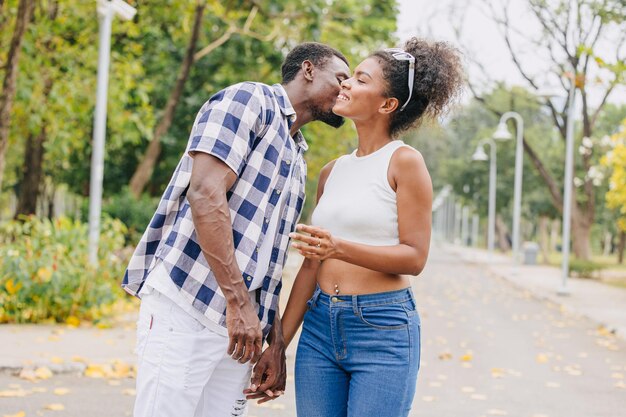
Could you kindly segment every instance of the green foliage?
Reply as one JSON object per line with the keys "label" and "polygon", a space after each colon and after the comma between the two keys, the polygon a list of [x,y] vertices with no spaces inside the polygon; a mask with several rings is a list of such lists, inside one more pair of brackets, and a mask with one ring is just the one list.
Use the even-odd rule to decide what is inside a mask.
{"label": "green foliage", "polygon": [[124,188],[122,192],[111,197],[107,200],[102,209],[104,214],[123,222],[127,228],[126,239],[126,244],[134,245],[138,242],[143,232],[150,221],[158,205],[158,198],[152,197],[144,193],[138,200],[129,192],[128,188]]}
{"label": "green foliage", "polygon": [[107,219],[103,222],[100,240],[98,266],[89,264],[87,242],[88,230],[86,224],[66,218],[51,220],[28,217],[17,221],[7,222],[0,227],[0,323],[17,323],[51,321],[59,322],[101,319],[104,311],[122,295],[119,285],[127,260],[118,250],[123,246],[126,228],[120,221]]}
{"label": "green foliage", "polygon": [[[109,197],[103,202],[102,211],[103,216],[121,221],[125,225],[124,234],[125,238],[124,245],[135,245],[140,239],[146,227],[149,223],[158,205],[159,201],[157,197],[152,197],[147,194],[143,194],[140,198],[136,198],[129,192],[128,187],[124,187],[122,191]],[[89,206],[89,202],[87,198],[81,207],[81,219],[86,222],[88,218]]]}
{"label": "green foliage", "polygon": [[572,274],[581,278],[594,278],[597,272],[601,271],[605,267],[598,263],[588,260],[583,260],[574,258],[570,260],[569,267],[570,265],[570,271]]}
{"label": "green foliage", "polygon": [[626,119],[623,120],[621,131],[612,136],[612,140],[613,148],[602,158],[602,163],[611,170],[610,185],[605,196],[608,207],[615,210],[618,226],[622,231],[626,231]]}
{"label": "green foliage", "polygon": [[[185,148],[196,112],[210,96],[227,85],[247,80],[261,81],[270,84],[280,82],[280,67],[285,54],[299,42],[313,40],[327,43],[341,50],[354,66],[375,49],[395,44],[397,2],[369,0],[227,0],[207,2],[198,43],[198,51],[218,39],[232,27],[249,30],[235,33],[221,46],[194,62],[171,127],[162,139],[162,153],[146,192],[154,197],[161,194]],[[17,86],[17,95],[11,122],[10,142],[4,188],[19,191],[25,139],[46,127],[44,174],[54,184],[67,184],[72,193],[88,196],[93,117],[98,55],[98,25],[95,2],[51,1],[38,2],[33,21],[25,38]],[[149,3],[130,1],[139,11],[131,22],[114,19],[112,27],[104,182],[104,199],[114,197],[129,181],[152,136],[157,121],[174,85],[193,25],[195,3],[182,0],[154,0]],[[349,123],[341,130],[312,125],[303,130],[313,145],[306,156],[309,163],[309,196],[306,210],[310,211],[319,170],[325,163],[347,151],[354,143],[355,134]],[[105,209],[124,219],[131,229],[139,230],[137,210],[129,208],[126,213]],[[17,0],[9,0],[3,9],[2,22],[9,28],[15,18]],[[0,64],[4,60],[10,38],[10,29],[0,32]],[[123,193],[115,200],[123,204],[130,204]],[[259,12],[248,22],[250,11],[256,7]]]}

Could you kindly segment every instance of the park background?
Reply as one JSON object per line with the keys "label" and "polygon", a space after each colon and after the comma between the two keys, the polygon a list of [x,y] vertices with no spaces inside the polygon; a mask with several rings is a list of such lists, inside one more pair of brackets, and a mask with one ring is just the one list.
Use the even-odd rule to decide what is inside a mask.
{"label": "park background", "polygon": [[[621,0],[476,0],[472,1],[280,0],[167,0],[129,1],[138,11],[130,22],[115,18],[112,25],[101,229],[97,263],[89,262],[87,218],[98,56],[98,19],[95,0],[0,0],[0,319],[0,323],[61,323],[68,326],[115,327],[121,313],[136,311],[136,304],[118,287],[129,257],[143,232],[186,145],[190,129],[198,109],[215,91],[246,79],[272,84],[280,81],[280,65],[287,51],[300,42],[312,40],[328,43],[345,53],[353,67],[375,49],[398,45],[411,35],[447,40],[463,52],[468,76],[464,95],[445,117],[401,138],[422,152],[430,171],[436,196],[446,200],[445,210],[454,218],[443,229],[435,224],[436,239],[484,249],[487,237],[489,164],[471,160],[484,139],[492,136],[503,113],[514,110],[524,119],[524,151],[521,241],[538,243],[540,264],[560,266],[566,128],[568,115],[567,95],[572,84],[577,88],[574,121],[575,159],[573,186],[571,274],[614,287],[626,287],[626,83],[626,5]],[[306,222],[313,207],[318,172],[327,161],[355,149],[355,130],[349,121],[338,131],[314,122],[303,129],[309,143],[307,201],[302,219]],[[497,142],[496,250],[507,257],[511,252],[515,140]],[[460,212],[478,220],[476,236],[471,234],[461,218]],[[508,128],[514,135],[518,126],[509,121]]]}

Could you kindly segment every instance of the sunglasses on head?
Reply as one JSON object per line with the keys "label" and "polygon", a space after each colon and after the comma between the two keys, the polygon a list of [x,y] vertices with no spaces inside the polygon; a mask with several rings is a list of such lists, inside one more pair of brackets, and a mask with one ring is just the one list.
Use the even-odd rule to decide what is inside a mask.
{"label": "sunglasses on head", "polygon": [[409,89],[409,95],[407,100],[404,104],[400,109],[400,111],[403,111],[411,99],[413,87],[415,70],[415,58],[409,53],[399,48],[389,48],[384,50],[384,51],[388,53],[395,59],[399,61],[408,61],[409,63],[408,85]]}

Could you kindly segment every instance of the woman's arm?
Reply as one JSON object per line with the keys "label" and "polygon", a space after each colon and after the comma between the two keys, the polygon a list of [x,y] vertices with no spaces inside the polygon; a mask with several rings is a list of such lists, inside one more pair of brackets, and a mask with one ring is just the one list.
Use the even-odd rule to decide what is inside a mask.
{"label": "woman's arm", "polygon": [[309,259],[321,261],[330,258],[337,259],[369,269],[385,273],[418,275],[423,269],[427,259],[430,242],[432,207],[432,184],[424,160],[420,153],[411,148],[403,147],[395,152],[390,163],[388,176],[392,187],[396,192],[398,214],[399,244],[391,246],[375,246],[356,243],[333,237],[328,231],[314,226],[298,225],[297,231],[311,235],[293,234],[292,236],[297,242],[292,245],[299,250],[301,254]]}
{"label": "woman's arm", "polygon": [[[282,317],[283,333],[285,342],[285,346],[288,346],[301,324],[307,309],[306,303],[315,291],[317,271],[319,267],[319,261],[309,259],[305,259],[296,276],[288,301],[285,311]],[[319,176],[317,192],[317,203],[322,195],[326,181],[334,165],[336,160],[333,160],[323,167]]]}
{"label": "woman's arm", "polygon": [[315,291],[317,270],[320,262],[308,259],[305,259],[295,279],[285,311],[282,317],[282,328],[285,347],[290,344],[298,330],[302,322],[307,309],[307,302]]}

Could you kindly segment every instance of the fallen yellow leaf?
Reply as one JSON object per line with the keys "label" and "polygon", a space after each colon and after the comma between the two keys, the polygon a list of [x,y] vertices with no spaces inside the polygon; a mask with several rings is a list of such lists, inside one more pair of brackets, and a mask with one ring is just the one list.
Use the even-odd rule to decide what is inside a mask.
{"label": "fallen yellow leaf", "polygon": [[549,359],[547,355],[542,353],[541,353],[537,355],[536,360],[539,363],[544,363],[548,362]]}
{"label": "fallen yellow leaf", "polygon": [[62,411],[66,408],[65,407],[63,404],[57,403],[51,403],[53,404],[49,404],[44,407],[45,409],[55,411]]}
{"label": "fallen yellow leaf", "polygon": [[27,391],[20,389],[16,390],[8,390],[0,391],[0,397],[23,397],[27,395],[28,393]]}
{"label": "fallen yellow leaf", "polygon": [[23,411],[19,411],[18,413],[14,414],[6,414],[2,416],[4,417],[25,417],[26,415],[27,414]]}
{"label": "fallen yellow leaf", "polygon": [[84,374],[86,377],[95,378],[101,378],[105,377],[106,373],[106,372],[102,365],[94,364],[89,364],[85,370]]}
{"label": "fallen yellow leaf", "polygon": [[52,363],[56,364],[60,364],[64,363],[64,360],[62,358],[55,356],[50,359]]}
{"label": "fallen yellow leaf", "polygon": [[122,391],[122,394],[129,396],[135,396],[136,394],[136,390],[131,388],[129,388]]}
{"label": "fallen yellow leaf", "polygon": [[63,396],[63,395],[67,395],[70,391],[69,389],[65,388],[57,388],[52,392],[56,395]]}
{"label": "fallen yellow leaf", "polygon": [[53,374],[49,368],[45,367],[40,367],[35,370],[35,376],[39,379],[47,379],[52,378]]}
{"label": "fallen yellow leaf", "polygon": [[465,362],[469,362],[470,361],[473,359],[473,355],[470,353],[466,353],[465,355],[461,356],[461,360]]}

